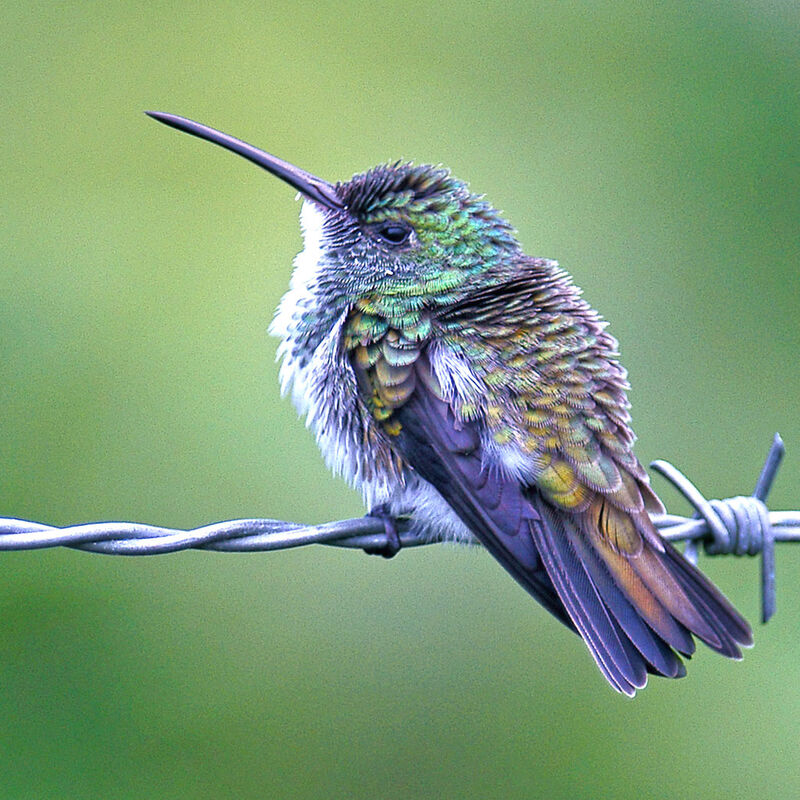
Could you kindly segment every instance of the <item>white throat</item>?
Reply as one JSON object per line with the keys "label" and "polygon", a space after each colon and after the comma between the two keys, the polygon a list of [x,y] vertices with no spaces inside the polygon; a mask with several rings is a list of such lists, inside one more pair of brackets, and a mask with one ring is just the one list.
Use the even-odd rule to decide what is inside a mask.
{"label": "white throat", "polygon": [[305,247],[294,259],[290,287],[282,299],[269,329],[270,334],[282,339],[284,344],[291,334],[296,324],[296,313],[299,305],[305,305],[304,301],[312,292],[317,283],[322,253],[324,213],[311,201],[304,200],[300,215],[300,222]]}
{"label": "white throat", "polygon": [[321,269],[324,214],[314,202],[305,199],[301,208],[300,219],[304,242],[304,248],[294,259],[289,289],[281,300],[269,329],[270,334],[281,339],[277,352],[277,359],[282,361],[279,374],[282,394],[286,394],[291,388],[293,401],[300,414],[308,411],[307,375],[311,353],[299,355],[295,342],[299,322],[304,312],[311,309],[317,302],[315,290]]}

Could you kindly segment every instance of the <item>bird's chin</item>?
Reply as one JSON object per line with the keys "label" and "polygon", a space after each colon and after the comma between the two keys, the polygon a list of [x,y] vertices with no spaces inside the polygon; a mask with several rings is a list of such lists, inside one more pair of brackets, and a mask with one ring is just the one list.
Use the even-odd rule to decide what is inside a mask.
{"label": "bird's chin", "polygon": [[325,219],[325,209],[314,201],[301,195],[297,195],[303,200],[300,215],[300,222],[304,240],[305,249],[310,249],[320,251],[322,246],[323,238],[323,227]]}

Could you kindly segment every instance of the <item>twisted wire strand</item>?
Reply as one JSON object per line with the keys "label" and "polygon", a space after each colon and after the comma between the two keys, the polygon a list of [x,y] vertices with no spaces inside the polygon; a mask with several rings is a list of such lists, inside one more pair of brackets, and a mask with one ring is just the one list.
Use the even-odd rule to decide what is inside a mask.
{"label": "twisted wire strand", "polygon": [[[89,523],[60,527],[15,518],[0,518],[0,551],[34,550],[61,546],[109,555],[153,555],[195,549],[229,552],[264,552],[317,544],[377,551],[388,543],[385,522],[378,517],[366,516],[315,525],[307,525],[272,519],[238,519],[182,530],[140,523],[120,522]],[[769,511],[765,502],[784,453],[784,446],[780,436],[776,434],[752,496],[739,496],[721,500],[707,500],[688,478],[669,462],[660,460],[650,466],[668,480],[695,508],[696,514],[691,518],[668,514],[652,515],[652,521],[666,539],[686,543],[685,556],[696,564],[699,544],[710,555],[760,555],[762,562],[762,619],[765,623],[775,611],[775,542],[800,542],[800,511]],[[420,537],[411,530],[411,519],[401,518],[395,521],[401,545],[407,548],[437,543],[445,540]]]}

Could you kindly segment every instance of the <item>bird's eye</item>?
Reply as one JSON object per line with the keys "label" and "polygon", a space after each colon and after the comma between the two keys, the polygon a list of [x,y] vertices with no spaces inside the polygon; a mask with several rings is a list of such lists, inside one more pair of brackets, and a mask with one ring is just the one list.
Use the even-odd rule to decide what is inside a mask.
{"label": "bird's eye", "polygon": [[385,223],[377,227],[375,231],[379,237],[387,243],[397,246],[406,242],[411,234],[411,230],[410,226],[394,222],[389,223]]}

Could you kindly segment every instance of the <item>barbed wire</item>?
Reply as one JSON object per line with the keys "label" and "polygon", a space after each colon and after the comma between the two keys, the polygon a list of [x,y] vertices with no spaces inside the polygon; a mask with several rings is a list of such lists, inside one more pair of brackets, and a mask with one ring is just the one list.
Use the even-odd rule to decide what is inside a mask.
{"label": "barbed wire", "polygon": [[[0,518],[0,551],[34,550],[62,546],[101,554],[137,556],[162,554],[191,549],[231,552],[265,552],[318,544],[379,552],[389,544],[386,523],[380,516],[368,516],[314,525],[307,525],[272,519],[237,519],[184,530],[139,523],[121,522],[88,523],[59,527],[21,519]],[[761,555],[761,589],[762,621],[767,622],[776,609],[775,564],[775,542],[800,542],[800,511],[769,511],[765,502],[785,451],[781,437],[776,433],[752,495],[708,500],[683,473],[667,461],[657,460],[650,466],[669,481],[696,510],[692,518],[669,514],[653,514],[651,518],[664,537],[675,542],[686,542],[685,556],[695,564],[700,544],[708,555]],[[411,518],[398,518],[394,523],[402,547],[413,547],[444,542],[448,540],[420,536],[413,531]]]}

